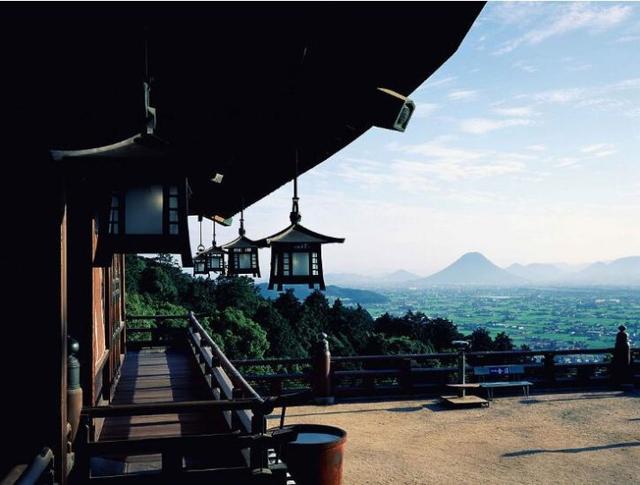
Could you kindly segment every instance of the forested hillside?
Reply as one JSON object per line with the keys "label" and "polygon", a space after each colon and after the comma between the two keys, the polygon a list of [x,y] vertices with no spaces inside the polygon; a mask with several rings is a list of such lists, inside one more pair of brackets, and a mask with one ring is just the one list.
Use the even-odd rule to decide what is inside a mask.
{"label": "forested hillside", "polygon": [[[300,302],[290,289],[274,299],[263,298],[252,279],[245,277],[219,277],[215,279],[194,278],[182,271],[170,256],[164,255],[151,259],[128,255],[126,262],[127,315],[183,315],[192,310],[231,359],[271,357],[307,357],[321,332],[328,333],[332,354],[337,355],[416,353],[437,352],[449,349],[452,340],[464,338],[453,322],[439,318],[431,319],[421,312],[409,312],[401,317],[385,314],[374,320],[368,312],[358,305],[349,307],[337,298],[332,305],[321,292],[315,291]],[[485,329],[479,328],[469,337],[475,350],[507,350],[512,348],[511,340],[504,332],[492,339]]]}

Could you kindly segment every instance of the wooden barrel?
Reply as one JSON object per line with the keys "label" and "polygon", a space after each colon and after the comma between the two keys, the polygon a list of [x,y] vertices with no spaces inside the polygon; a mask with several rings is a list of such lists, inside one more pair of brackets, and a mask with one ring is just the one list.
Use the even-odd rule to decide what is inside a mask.
{"label": "wooden barrel", "polygon": [[331,426],[307,424],[290,425],[297,433],[297,439],[283,446],[283,458],[289,470],[297,485],[341,485],[342,479],[343,459],[347,433],[343,429]]}

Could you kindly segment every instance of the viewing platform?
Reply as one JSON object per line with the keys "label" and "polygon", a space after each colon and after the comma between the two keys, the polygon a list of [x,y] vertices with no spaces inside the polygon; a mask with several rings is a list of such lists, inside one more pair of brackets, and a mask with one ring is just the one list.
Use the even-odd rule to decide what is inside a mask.
{"label": "viewing platform", "polygon": [[[299,407],[287,413],[287,423],[330,424],[348,430],[349,436],[344,458],[344,483],[358,485],[478,483],[505,484],[536,483],[626,484],[637,483],[640,472],[640,392],[592,391],[547,393],[525,399],[521,396],[499,398],[488,408],[450,409],[443,406],[438,399],[422,399],[344,402],[330,407],[314,406]],[[268,425],[275,425],[279,417],[271,416]]]}

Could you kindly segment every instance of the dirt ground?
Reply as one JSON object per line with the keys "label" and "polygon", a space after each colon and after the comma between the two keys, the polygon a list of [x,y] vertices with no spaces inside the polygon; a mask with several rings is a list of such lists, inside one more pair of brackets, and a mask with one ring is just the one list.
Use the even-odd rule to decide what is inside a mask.
{"label": "dirt ground", "polygon": [[[347,430],[348,434],[345,455],[343,484],[348,485],[371,484],[461,484],[474,483],[511,484],[640,484],[640,394],[614,392],[533,395],[528,402],[521,397],[499,397],[487,408],[447,410],[436,400],[423,400],[345,403],[326,407],[310,406],[287,409],[286,424],[303,423],[331,424]],[[275,415],[269,424],[278,425]]]}

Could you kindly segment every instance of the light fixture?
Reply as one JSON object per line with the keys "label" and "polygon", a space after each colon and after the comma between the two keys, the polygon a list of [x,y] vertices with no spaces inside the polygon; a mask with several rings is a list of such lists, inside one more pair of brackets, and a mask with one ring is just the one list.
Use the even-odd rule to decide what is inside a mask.
{"label": "light fixture", "polygon": [[378,87],[374,92],[373,100],[370,105],[373,110],[373,124],[376,126],[402,132],[404,132],[415,110],[415,103],[407,97],[387,88]]}
{"label": "light fixture", "polygon": [[199,226],[199,237],[200,235],[199,244],[197,250],[196,255],[193,259],[193,275],[208,275],[209,273],[207,266],[207,260],[204,254],[205,248],[202,242],[202,216],[198,216]]}
{"label": "light fixture", "polygon": [[294,194],[292,200],[292,210],[290,214],[291,224],[281,231],[257,243],[271,247],[271,268],[268,289],[273,289],[275,285],[278,291],[283,291],[283,284],[305,284],[312,288],[317,284],[321,290],[325,290],[321,252],[321,245],[329,243],[343,243],[345,238],[337,238],[320,234],[306,228],[300,224],[301,216],[299,210],[299,200],[297,192],[297,152],[296,155],[296,175],[294,179]]}
{"label": "light fixture", "polygon": [[224,258],[225,252],[221,248],[217,246],[216,241],[216,223],[214,219],[213,224],[212,247],[204,251],[203,255],[206,260],[206,265],[207,271],[217,273],[224,274],[225,270],[225,263]]}
{"label": "light fixture", "polygon": [[113,255],[117,253],[181,253],[183,267],[192,265],[187,223],[190,189],[186,178],[179,179],[140,183],[133,182],[113,188],[99,219],[99,236],[94,262],[94,266],[109,266]]}
{"label": "light fixture", "polygon": [[226,250],[228,254],[227,275],[231,276],[236,275],[250,275],[260,277],[260,272],[258,256],[258,248],[262,246],[258,243],[250,239],[245,236],[243,210],[241,210],[240,226],[239,231],[239,237],[228,243],[221,246],[221,249]]}

